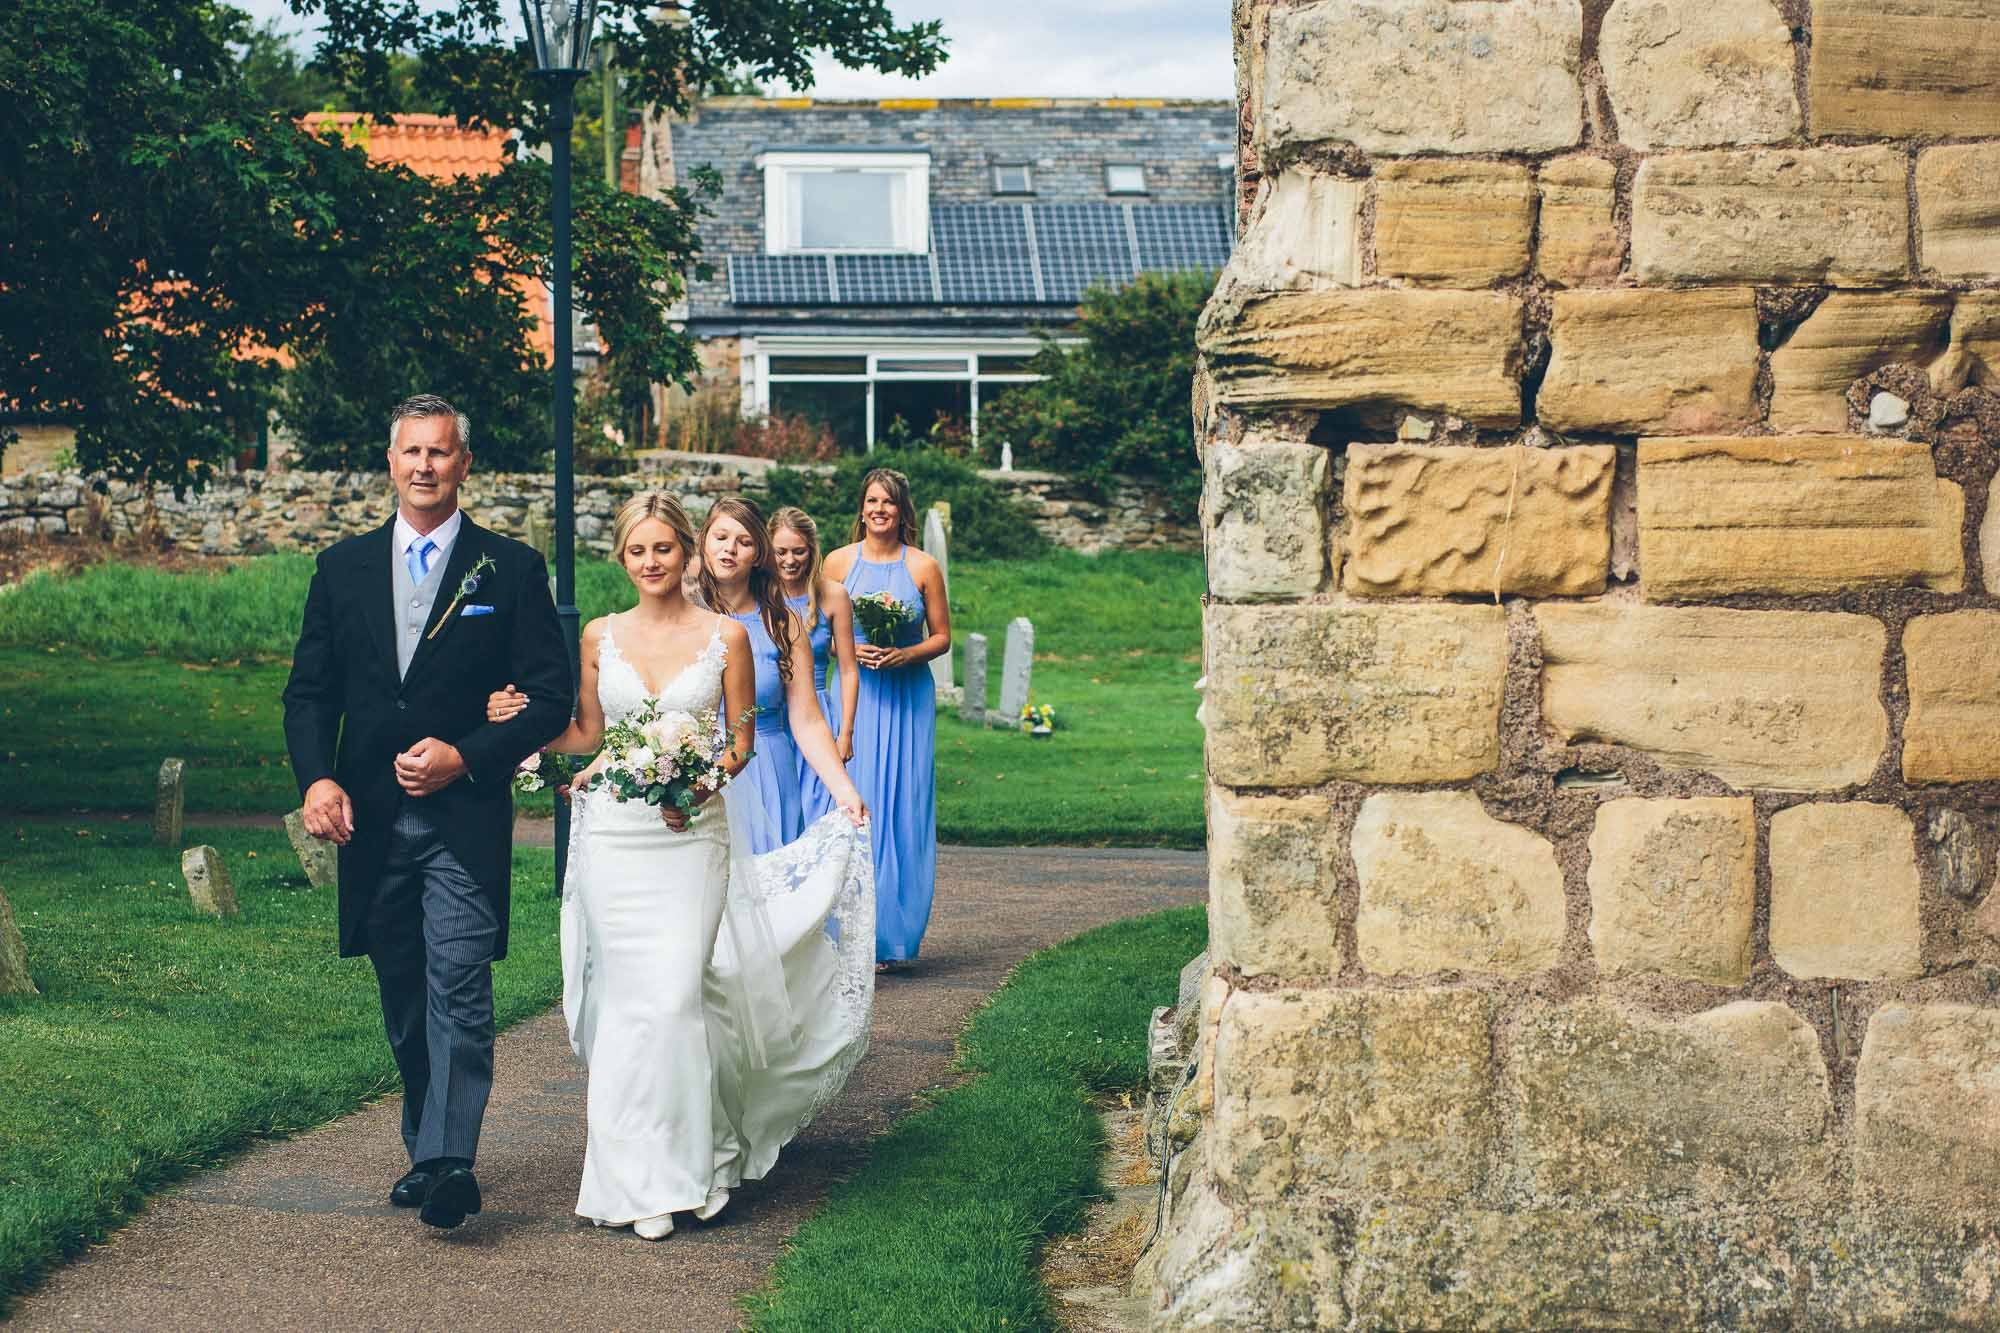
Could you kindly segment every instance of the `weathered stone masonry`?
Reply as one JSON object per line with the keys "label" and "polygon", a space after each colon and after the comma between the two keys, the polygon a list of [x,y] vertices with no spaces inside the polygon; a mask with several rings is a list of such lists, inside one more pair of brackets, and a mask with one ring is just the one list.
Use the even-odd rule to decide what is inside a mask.
{"label": "weathered stone masonry", "polygon": [[1243,242],[1203,318],[1195,413],[1205,466],[1211,970],[1183,1010],[1195,1073],[1161,1118],[1173,1146],[1166,1228],[1140,1269],[1159,1326],[1391,1328],[2000,1328],[2000,443],[2000,7],[1980,0],[1240,0],[1236,6]]}

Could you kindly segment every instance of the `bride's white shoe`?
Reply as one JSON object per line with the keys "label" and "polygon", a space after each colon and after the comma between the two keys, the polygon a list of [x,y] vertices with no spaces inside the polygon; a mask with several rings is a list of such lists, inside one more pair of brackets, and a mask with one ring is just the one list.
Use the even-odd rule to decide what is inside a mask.
{"label": "bride's white shoe", "polygon": [[696,1210],[694,1215],[698,1220],[705,1221],[711,1220],[722,1212],[730,1200],[730,1190],[718,1187],[710,1189],[702,1206]]}
{"label": "bride's white shoe", "polygon": [[633,1232],[641,1238],[651,1241],[663,1240],[673,1232],[674,1228],[671,1214],[663,1214],[636,1220],[631,1224]]}

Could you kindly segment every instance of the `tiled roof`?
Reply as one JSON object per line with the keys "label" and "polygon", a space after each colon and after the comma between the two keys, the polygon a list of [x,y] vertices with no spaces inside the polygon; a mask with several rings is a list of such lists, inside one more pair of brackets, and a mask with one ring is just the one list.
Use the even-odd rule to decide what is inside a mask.
{"label": "tiled roof", "polygon": [[478,130],[462,127],[452,117],[421,114],[398,114],[385,125],[364,114],[328,112],[305,116],[302,122],[317,134],[336,129],[344,139],[363,147],[373,161],[406,166],[420,174],[438,179],[470,175],[488,175],[500,170],[507,158],[508,131],[490,128]]}
{"label": "tiled roof", "polygon": [[917,97],[880,99],[819,99],[808,97],[716,97],[702,100],[701,107],[728,110],[767,110],[778,111],[821,110],[834,111],[871,110],[897,111],[932,110],[1148,109],[1179,107],[1234,106],[1228,99],[1047,97],[975,98],[946,99]]}

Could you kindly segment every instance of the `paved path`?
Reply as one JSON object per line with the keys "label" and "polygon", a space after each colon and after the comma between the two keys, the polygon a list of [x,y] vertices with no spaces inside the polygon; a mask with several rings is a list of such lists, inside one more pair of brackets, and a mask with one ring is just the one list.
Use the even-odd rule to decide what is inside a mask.
{"label": "paved path", "polygon": [[384,1199],[403,1162],[397,1135],[400,1099],[386,1099],[312,1134],[265,1144],[158,1197],[139,1218],[56,1275],[15,1309],[15,1327],[129,1329],[629,1328],[715,1330],[739,1325],[738,1298],[760,1285],[790,1234],[919,1092],[948,1079],[955,1035],[971,1012],[1024,955],[1098,924],[1203,898],[1205,878],[1199,853],[945,848],[937,904],[921,963],[879,987],[872,1048],[839,1102],[793,1144],[770,1179],[745,1186],[715,1225],[685,1225],[661,1245],[589,1227],[573,1216],[583,1147],[582,1072],[570,1055],[559,1012],[531,1020],[502,1035],[479,1164],[486,1211],[452,1233],[435,1232]]}

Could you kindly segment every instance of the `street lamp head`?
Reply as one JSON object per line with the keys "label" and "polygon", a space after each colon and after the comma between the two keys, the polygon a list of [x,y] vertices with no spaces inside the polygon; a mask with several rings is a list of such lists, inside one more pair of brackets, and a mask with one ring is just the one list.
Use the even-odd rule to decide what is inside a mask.
{"label": "street lamp head", "polygon": [[597,0],[521,0],[524,21],[538,66],[545,73],[569,72],[580,75],[587,70]]}

